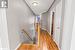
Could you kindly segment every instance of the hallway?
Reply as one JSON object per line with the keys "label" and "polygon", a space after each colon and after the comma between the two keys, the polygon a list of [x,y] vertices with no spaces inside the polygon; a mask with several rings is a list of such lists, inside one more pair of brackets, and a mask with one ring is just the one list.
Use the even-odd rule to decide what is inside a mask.
{"label": "hallway", "polygon": [[42,30],[41,28],[40,34],[39,38],[40,37],[39,43],[41,43],[39,45],[35,44],[28,44],[22,43],[21,46],[16,50],[59,50],[57,45],[56,44],[53,40],[52,38],[46,30]]}
{"label": "hallway", "polygon": [[70,50],[70,46],[72,34],[73,20],[74,20],[75,6],[74,7],[75,3],[74,0],[0,0],[0,49],[3,50]]}

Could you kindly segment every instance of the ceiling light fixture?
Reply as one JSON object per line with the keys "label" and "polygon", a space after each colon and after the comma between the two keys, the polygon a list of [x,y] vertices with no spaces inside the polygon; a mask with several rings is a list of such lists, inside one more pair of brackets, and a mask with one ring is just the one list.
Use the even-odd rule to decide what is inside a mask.
{"label": "ceiling light fixture", "polygon": [[39,4],[36,2],[31,3],[35,6],[37,6]]}

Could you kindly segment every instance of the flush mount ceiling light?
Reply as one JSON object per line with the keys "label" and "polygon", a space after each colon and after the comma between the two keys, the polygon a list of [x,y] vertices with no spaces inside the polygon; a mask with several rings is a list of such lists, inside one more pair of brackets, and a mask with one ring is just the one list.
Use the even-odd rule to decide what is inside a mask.
{"label": "flush mount ceiling light", "polygon": [[34,5],[32,6],[37,6],[38,4],[37,0],[36,2],[35,0],[32,4]]}

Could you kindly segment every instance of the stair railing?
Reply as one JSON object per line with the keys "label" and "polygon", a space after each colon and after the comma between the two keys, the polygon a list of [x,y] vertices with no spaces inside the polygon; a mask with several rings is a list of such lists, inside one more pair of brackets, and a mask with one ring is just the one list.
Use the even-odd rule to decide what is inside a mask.
{"label": "stair railing", "polygon": [[22,31],[26,37],[27,34],[28,39],[31,41],[33,41],[28,32],[23,29],[22,30]]}

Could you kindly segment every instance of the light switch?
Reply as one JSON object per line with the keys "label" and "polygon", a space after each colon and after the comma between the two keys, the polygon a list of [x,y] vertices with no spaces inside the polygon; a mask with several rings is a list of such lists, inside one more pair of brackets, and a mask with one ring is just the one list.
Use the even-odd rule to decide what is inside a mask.
{"label": "light switch", "polygon": [[60,29],[60,27],[57,27],[57,29]]}

